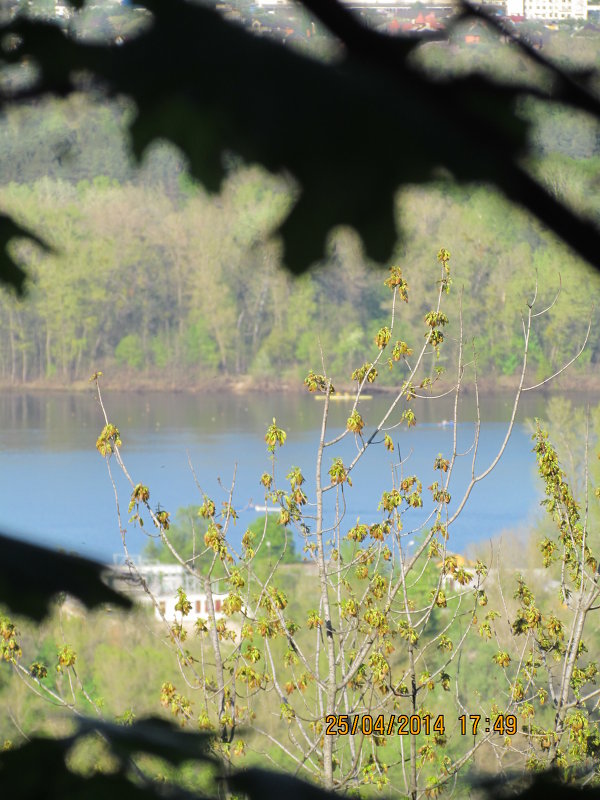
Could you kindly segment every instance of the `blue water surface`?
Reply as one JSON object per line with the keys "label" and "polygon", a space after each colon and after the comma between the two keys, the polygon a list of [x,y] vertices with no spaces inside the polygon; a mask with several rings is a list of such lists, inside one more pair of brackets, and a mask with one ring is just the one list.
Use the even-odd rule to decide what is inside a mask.
{"label": "blue water surface", "polygon": [[[109,396],[111,416],[121,429],[124,444],[122,453],[132,479],[150,486],[152,504],[174,513],[178,508],[202,502],[189,465],[190,460],[203,491],[221,504],[235,476],[234,504],[241,516],[231,535],[237,545],[247,525],[259,515],[253,508],[266,502],[258,477],[270,468],[263,435],[274,414],[289,436],[278,455],[276,467],[282,488],[286,486],[285,476],[292,465],[300,466],[307,480],[306,491],[310,501],[314,501],[315,456],[318,442],[322,408],[310,397],[222,397],[200,398],[174,394],[157,396]],[[2,529],[21,538],[54,546],[110,562],[122,549],[115,495],[105,462],[93,446],[104,421],[93,395],[19,396],[0,396],[0,478],[2,489]],[[392,465],[396,464],[396,476],[416,474],[423,481],[425,508],[405,516],[405,532],[415,535],[431,510],[426,487],[440,476],[431,469],[437,453],[450,454],[454,428],[440,423],[449,410],[441,408],[437,422],[434,413],[423,412],[418,416],[424,420],[411,429],[396,428],[392,433],[396,451],[390,455],[381,444],[369,450],[352,473],[353,485],[337,497],[345,507],[342,533],[357,521],[371,523],[383,518],[377,508],[382,491],[393,487]],[[507,530],[531,526],[538,512],[542,486],[536,475],[529,428],[523,420],[516,425],[504,455],[491,474],[474,488],[464,509],[451,529],[451,550],[464,553],[472,543],[485,542]],[[475,470],[477,475],[490,465],[507,431],[508,401],[482,422]],[[130,553],[140,553],[148,539],[134,524],[128,524],[127,506],[131,490],[113,457],[111,465],[120,502],[121,519]],[[472,452],[458,459],[450,485],[452,513],[460,501],[471,476]],[[325,451],[324,475],[336,455],[349,464],[358,446],[351,435],[340,445]],[[468,451],[473,442],[474,422],[464,421],[457,426],[458,452]],[[329,438],[342,431],[347,408],[333,409]],[[363,406],[364,419],[377,419],[386,400],[377,398]],[[325,524],[332,524],[335,516],[335,490],[326,494]]]}

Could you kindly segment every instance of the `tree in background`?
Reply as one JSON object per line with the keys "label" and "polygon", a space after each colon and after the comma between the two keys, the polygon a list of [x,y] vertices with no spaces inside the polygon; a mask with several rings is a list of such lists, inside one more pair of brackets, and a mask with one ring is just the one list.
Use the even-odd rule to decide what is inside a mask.
{"label": "tree in background", "polygon": [[[331,789],[346,790],[369,784],[392,788],[413,798],[435,796],[459,778],[461,770],[498,738],[516,735],[529,696],[505,691],[497,681],[481,689],[479,717],[489,719],[478,734],[467,705],[495,662],[504,670],[512,661],[507,652],[494,650],[492,640],[500,614],[488,604],[488,567],[480,559],[471,565],[451,551],[452,530],[473,489],[496,466],[509,440],[522,393],[537,387],[525,383],[533,320],[547,312],[530,300],[523,326],[520,380],[505,437],[493,461],[482,467],[477,460],[480,420],[478,399],[473,442],[464,442],[458,432],[458,401],[470,369],[474,388],[478,393],[477,359],[464,353],[462,319],[452,322],[443,309],[452,283],[448,251],[441,249],[434,302],[423,318],[423,343],[396,339],[395,330],[410,289],[400,267],[393,267],[385,284],[392,297],[391,320],[375,334],[376,355],[352,373],[357,386],[344,433],[328,436],[329,407],[335,391],[323,357],[322,372],[310,371],[304,385],[325,398],[322,427],[316,453],[314,494],[307,492],[304,468],[292,467],[282,483],[275,453],[286,444],[286,434],[274,418],[264,437],[272,467],[257,478],[265,490],[265,505],[278,507],[275,525],[272,513],[244,533],[239,552],[231,544],[231,530],[238,517],[234,502],[235,478],[220,502],[205,495],[194,473],[203,500],[196,513],[204,529],[203,548],[191,516],[187,542],[181,542],[181,525],[172,532],[168,511],[152,509],[149,488],[130,477],[122,460],[120,434],[108,419],[96,446],[106,459],[112,481],[112,456],[131,482],[130,521],[158,540],[207,597],[207,614],[188,625],[193,606],[183,588],[178,589],[175,622],[166,620],[184,685],[163,683],[160,700],[184,724],[197,724],[213,733],[215,749],[230,769],[247,752],[256,752]],[[442,371],[440,355],[454,338],[458,353],[454,382],[453,436],[450,450],[435,457],[430,477],[411,475],[406,459],[395,459],[403,428],[417,424],[411,402],[416,397],[435,399],[435,385]],[[388,481],[382,468],[382,492],[376,522],[346,520],[345,496],[352,491],[355,466],[374,447],[390,454]],[[361,414],[361,396],[385,368],[395,373],[398,389],[382,419],[370,424]],[[458,461],[471,460],[471,478],[460,498],[451,498],[451,480]],[[464,656],[479,632],[479,655],[488,662],[474,673]],[[292,569],[284,567],[295,537],[301,541],[306,561]],[[343,440],[354,441],[353,456],[341,456]],[[156,531],[147,531],[140,519],[150,516]],[[283,547],[268,548],[277,530]],[[229,588],[222,601],[223,572]],[[129,568],[142,579],[133,560]],[[148,590],[156,609],[159,600]]]}
{"label": "tree in background", "polygon": [[[204,519],[199,506],[191,506],[177,510],[174,522],[169,524],[168,539],[171,547],[166,546],[159,536],[149,541],[144,549],[144,556],[150,560],[157,560],[161,563],[180,563],[182,559],[198,572],[202,572],[210,568],[212,559],[211,552],[202,546],[207,532],[208,524]],[[274,564],[293,564],[299,561],[293,538],[288,540],[285,527],[280,520],[272,514],[258,517],[247,529],[248,539],[257,540],[262,543],[255,556],[254,565],[264,579],[264,573],[269,571]],[[219,561],[214,568],[219,568]],[[172,549],[176,551],[176,557],[173,553]]]}
{"label": "tree in background", "polygon": [[[165,182],[146,183],[146,173],[123,183],[103,177],[77,182],[78,175],[7,185],[0,193],[4,208],[52,242],[58,252],[43,257],[21,244],[34,282],[25,302],[5,295],[0,298],[0,384],[85,384],[91,371],[98,369],[110,376],[111,387],[199,388],[215,382],[251,381],[256,388],[271,380],[295,386],[307,363],[319,363],[318,340],[329,354],[329,368],[351,387],[350,374],[366,345],[387,321],[391,302],[384,286],[373,279],[373,265],[365,261],[358,236],[348,229],[339,230],[331,240],[328,260],[296,280],[282,269],[281,248],[269,238],[272,228],[293,202],[293,194],[282,180],[268,180],[256,167],[232,172],[216,199],[182,178],[177,194],[168,196]],[[487,384],[517,386],[521,306],[530,291],[531,268],[537,270],[541,302],[551,301],[560,271],[563,298],[539,321],[530,347],[529,366],[542,376],[558,368],[572,354],[572,345],[586,334],[590,294],[600,290],[600,277],[561,247],[529,217],[514,210],[484,186],[472,191],[441,188],[434,190],[411,189],[400,198],[398,219],[404,221],[405,245],[398,245],[397,259],[412,273],[412,302],[399,321],[398,338],[406,340],[422,320],[430,285],[420,267],[433,241],[449,241],[460,256],[460,276],[472,300],[464,308],[465,327],[476,337],[480,368]],[[580,381],[594,378],[594,366],[600,362],[600,327],[593,326],[585,352],[574,367]],[[572,163],[569,172],[576,171],[578,191],[592,193],[585,162]],[[81,135],[88,133],[83,110],[70,103],[61,108],[63,116],[81,120]],[[447,315],[458,317],[459,292],[447,297]],[[394,373],[382,370],[377,386],[393,387]],[[452,363],[454,345],[450,342],[439,363]],[[338,325],[327,325],[330,307],[339,309]],[[164,150],[154,158],[168,165],[169,154]],[[578,289],[583,274],[590,293]]]}
{"label": "tree in background", "polygon": [[[535,537],[539,568],[514,567],[511,576],[499,577],[496,593],[504,612],[501,618],[479,627],[479,635],[493,641],[497,650],[493,657],[497,669],[504,676],[494,691],[485,693],[495,725],[505,740],[490,741],[498,771],[508,772],[524,762],[531,772],[554,768],[566,779],[581,785],[599,785],[600,721],[597,683],[599,643],[594,619],[600,595],[598,564],[598,471],[587,459],[591,437],[590,419],[576,419],[569,402],[556,398],[549,409],[550,424],[559,425],[562,450],[569,461],[577,450],[578,463],[570,465],[569,479],[561,466],[557,451],[540,421],[536,420],[533,436],[537,465],[546,496],[542,503],[548,513],[548,521],[541,522]],[[510,729],[499,710],[506,701],[512,702],[515,717]],[[497,556],[497,570],[501,572],[502,553]],[[577,500],[571,483],[578,488],[581,499]]]}

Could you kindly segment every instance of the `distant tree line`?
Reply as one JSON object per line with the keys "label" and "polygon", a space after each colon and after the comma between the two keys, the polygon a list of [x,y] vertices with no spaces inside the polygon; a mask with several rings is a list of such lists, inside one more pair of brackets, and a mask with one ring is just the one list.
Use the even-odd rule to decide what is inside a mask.
{"label": "distant tree line", "polygon": [[[116,165],[106,176],[92,177],[65,159],[72,174],[62,177],[59,166],[49,177],[20,183],[11,180],[0,192],[3,206],[23,224],[36,227],[56,251],[47,255],[23,241],[15,249],[28,266],[34,282],[25,303],[6,296],[0,297],[0,382],[13,385],[41,382],[65,384],[84,379],[97,369],[107,370],[125,386],[153,383],[158,387],[199,384],[216,376],[297,379],[318,358],[320,345],[333,373],[348,381],[357,355],[382,325],[390,302],[369,276],[372,269],[354,232],[341,228],[330,244],[328,259],[296,281],[281,270],[281,247],[269,235],[292,201],[289,187],[254,168],[232,170],[221,194],[213,199],[189,181],[175,153],[167,149],[155,151],[139,176],[119,182],[116,177],[125,156],[119,151],[115,109],[99,108],[82,125],[105,127],[115,135],[110,151],[94,150],[100,166]],[[480,365],[489,373],[511,377],[517,366],[514,354],[519,336],[519,316],[537,275],[542,295],[550,302],[562,279],[563,298],[544,319],[530,348],[530,364],[546,372],[572,355],[588,324],[597,276],[590,271],[590,293],[577,288],[576,277],[585,266],[532,218],[514,209],[487,188],[453,189],[406,190],[399,202],[406,237],[394,261],[413,270],[411,289],[418,301],[402,309],[399,321],[402,338],[412,345],[413,331],[420,329],[424,312],[422,300],[432,242],[447,242],[459,265],[460,280],[470,298],[464,313],[464,331],[475,338]],[[578,202],[593,190],[597,157],[578,159],[560,153],[540,163],[546,181]],[[586,352],[575,367],[585,373],[600,357],[600,331],[594,328]],[[386,370],[380,370],[379,383],[393,380]],[[334,308],[336,324],[324,324]],[[13,158],[1,162],[9,172]],[[450,302],[459,303],[458,291]]]}
{"label": "distant tree line", "polygon": [[[0,202],[5,211],[56,248],[49,255],[21,241],[11,249],[27,265],[34,284],[26,303],[0,296],[0,383],[15,385],[39,382],[71,383],[100,368],[118,375],[122,385],[154,384],[164,386],[201,383],[214,377],[297,378],[319,356],[319,340],[332,372],[348,379],[354,358],[387,317],[386,298],[368,278],[373,262],[366,258],[359,237],[344,227],[330,238],[328,251],[314,269],[295,282],[279,269],[285,262],[280,242],[272,236],[297,200],[289,184],[227,156],[227,178],[220,195],[209,195],[188,177],[186,157],[174,147],[154,144],[137,170],[123,134],[134,115],[134,104],[124,99],[96,102],[76,91],[63,100],[45,98],[8,107],[0,124]],[[412,291],[419,297],[428,278],[420,272],[434,246],[445,243],[456,257],[465,290],[475,299],[465,312],[465,331],[476,338],[478,357],[487,374],[512,376],[519,315],[537,272],[542,293],[550,298],[561,280],[567,299],[546,316],[530,349],[530,362],[542,372],[568,358],[588,321],[591,293],[576,288],[582,263],[537,221],[504,202],[493,190],[473,184],[463,190],[442,182],[429,188],[405,189],[396,205],[396,224],[405,237],[394,253],[395,262],[418,268]],[[600,128],[594,120],[559,105],[521,98],[518,111],[528,122],[533,144],[528,166],[553,196],[568,202],[572,209],[598,223]],[[488,41],[478,48],[458,50],[449,60],[447,49],[434,44],[421,48],[418,57],[431,73],[460,76],[474,67],[508,79],[536,79],[536,65],[513,49]],[[407,342],[423,314],[419,301],[403,311],[400,323]],[[599,358],[599,332],[594,328],[587,350],[575,367],[585,373]],[[570,66],[572,40],[555,39],[556,57]],[[577,50],[588,57],[597,52],[597,39],[579,36]],[[337,325],[323,324],[332,307],[336,309]],[[382,370],[378,381],[392,380]],[[598,280],[590,273],[590,291]]]}

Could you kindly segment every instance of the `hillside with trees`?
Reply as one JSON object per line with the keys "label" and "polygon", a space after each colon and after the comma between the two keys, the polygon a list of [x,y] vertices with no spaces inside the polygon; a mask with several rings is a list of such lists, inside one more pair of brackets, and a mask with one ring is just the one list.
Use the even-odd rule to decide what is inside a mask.
{"label": "hillside with trees", "polygon": [[[337,380],[349,382],[352,362],[383,324],[390,302],[370,278],[372,269],[354,232],[341,228],[330,242],[330,258],[296,281],[281,268],[281,248],[270,234],[293,200],[293,193],[282,180],[269,179],[256,168],[233,168],[222,192],[215,199],[190,182],[174,152],[162,148],[153,153],[141,174],[120,182],[116,177],[124,161],[115,109],[96,109],[89,120],[75,99],[57,109],[57,138],[41,133],[49,149],[68,134],[68,112],[82,123],[77,135],[86,138],[87,124],[97,132],[104,126],[109,150],[92,146],[98,163],[80,171],[67,161],[69,169],[35,180],[5,183],[0,192],[3,207],[24,225],[35,226],[56,251],[48,255],[23,242],[17,251],[32,273],[32,285],[26,301],[17,303],[9,296],[0,297],[0,325],[6,334],[0,343],[0,382],[5,385],[73,385],[99,368],[122,388],[142,386],[157,388],[203,388],[215,381],[298,381],[306,363],[318,358],[317,334]],[[412,288],[415,302],[403,311],[398,324],[406,341],[422,319],[427,267],[432,242],[446,242],[460,265],[460,279],[469,303],[465,305],[465,331],[475,338],[484,374],[509,381],[515,374],[514,352],[523,302],[537,275],[543,296],[551,298],[561,283],[564,302],[551,311],[532,344],[531,363],[542,372],[569,358],[588,325],[597,276],[588,270],[590,292],[582,292],[575,277],[588,268],[529,216],[514,209],[487,188],[455,189],[407,189],[398,199],[405,239],[394,260],[416,275]],[[548,156],[539,167],[549,182],[587,200],[600,157]],[[600,360],[600,329],[594,326],[586,353],[576,367],[582,377]],[[332,327],[325,322],[331,308],[340,322]],[[7,146],[6,170],[18,160]],[[108,174],[92,176],[103,165]],[[456,311],[460,295],[451,300]]]}
{"label": "hillside with trees", "polygon": [[[27,301],[15,303],[9,295],[0,296],[0,385],[73,386],[100,368],[119,387],[200,388],[234,382],[246,386],[296,382],[306,363],[319,355],[315,334],[339,382],[349,381],[352,359],[376,333],[387,313],[385,295],[368,279],[373,266],[357,234],[340,227],[329,239],[326,256],[298,281],[290,279],[277,229],[297,203],[297,187],[288,180],[242,164],[230,152],[226,159],[224,188],[211,195],[189,178],[187,157],[172,146],[154,144],[138,171],[131,158],[126,132],[136,114],[132,103],[123,98],[101,99],[74,92],[64,99],[46,97],[8,107],[0,124],[0,204],[24,228],[35,231],[54,249],[49,254],[29,242],[13,242],[12,251],[29,271],[31,282]],[[523,301],[537,273],[541,290],[550,297],[561,281],[565,302],[550,312],[532,345],[530,360],[541,372],[563,362],[586,327],[598,278],[534,217],[508,203],[486,185],[471,184],[463,189],[442,180],[436,185],[405,188],[396,198],[396,227],[403,237],[391,260],[408,268],[425,264],[432,250],[444,242],[460,265],[461,282],[470,299],[464,328],[476,341],[481,366],[490,380],[514,382],[516,364],[513,355]],[[520,98],[519,113],[530,127],[529,168],[550,193],[590,220],[598,220],[599,125],[583,113],[530,98]],[[491,34],[475,48],[432,43],[419,48],[414,56],[430,73],[458,77],[476,71],[534,85],[540,77],[539,65],[516,49],[500,43]],[[591,32],[565,30],[551,36],[545,49],[566,69],[593,63],[600,39]],[[130,33],[131,11],[111,6],[106,12],[86,10],[81,30],[93,40]],[[412,291],[416,300],[399,320],[406,339],[421,317],[427,269],[420,266]],[[587,350],[574,369],[589,379],[600,358],[600,334],[594,325]],[[575,277],[583,269],[590,292],[581,292]],[[323,321],[333,307],[340,323],[330,328]],[[24,80],[27,66],[16,72]],[[379,384],[391,380],[382,373]]]}

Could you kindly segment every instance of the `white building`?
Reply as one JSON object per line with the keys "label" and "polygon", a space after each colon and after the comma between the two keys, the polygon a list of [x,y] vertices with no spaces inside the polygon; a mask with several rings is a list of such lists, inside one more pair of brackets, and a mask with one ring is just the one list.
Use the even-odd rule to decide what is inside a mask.
{"label": "white building", "polygon": [[528,19],[548,20],[587,19],[588,15],[588,0],[506,0],[506,16],[523,16]]}
{"label": "white building", "polygon": [[[153,606],[157,620],[163,617],[168,621],[193,625],[198,619],[208,620],[210,616],[208,597],[202,586],[201,577],[192,575],[180,565],[174,564],[151,563],[139,558],[132,558],[132,569],[126,564],[121,556],[115,556],[115,565],[110,568],[109,581],[113,588],[132,594],[142,602],[147,603],[151,601],[143,586],[142,578],[159,607]],[[216,620],[224,617],[223,603],[228,594],[215,584],[212,596]],[[183,589],[191,606],[189,614],[184,617],[175,608],[178,601],[178,588]]]}
{"label": "white building", "polygon": [[[482,5],[492,4],[505,7],[506,16],[522,16],[528,19],[547,20],[588,19],[588,0],[479,0]],[[414,4],[418,0],[362,0],[341,0],[344,4],[353,8],[368,8],[392,10],[396,6],[405,8]],[[284,7],[289,4],[289,0],[256,0],[258,7],[272,9]],[[430,8],[440,3],[435,0],[425,0],[425,5]]]}
{"label": "white building", "polygon": [[[155,617],[160,620],[163,616],[169,622],[174,622],[193,625],[198,619],[210,620],[209,602],[206,594],[199,592],[190,592],[185,594],[191,605],[191,609],[187,616],[183,617],[182,613],[175,609],[178,599],[177,594],[169,593],[155,595],[159,607],[155,608]],[[212,594],[216,620],[224,618],[223,603],[228,594]]]}
{"label": "white building", "polygon": [[[419,2],[419,0],[341,0],[341,4],[357,9],[379,9],[392,11],[396,8],[405,8]],[[261,8],[269,8],[271,9],[293,5],[290,0],[256,0],[256,5]],[[426,6],[441,4],[446,5],[450,5],[450,3],[444,0],[439,0],[438,4],[435,0],[423,0]]]}
{"label": "white building", "polygon": [[580,19],[587,19],[588,13],[587,0],[524,0],[524,14],[526,18],[549,20]]}

